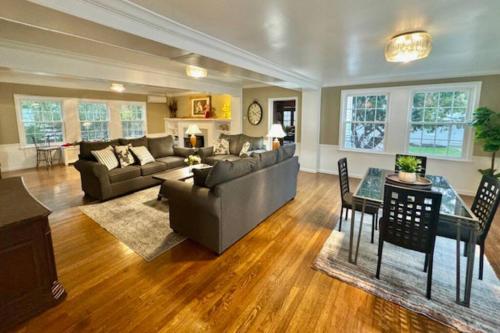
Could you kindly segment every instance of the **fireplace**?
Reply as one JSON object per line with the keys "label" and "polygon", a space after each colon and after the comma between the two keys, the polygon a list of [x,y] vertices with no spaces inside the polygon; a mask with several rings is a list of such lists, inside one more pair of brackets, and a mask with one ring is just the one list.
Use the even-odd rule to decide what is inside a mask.
{"label": "fireplace", "polygon": [[[198,148],[205,147],[204,136],[205,135],[196,135],[196,148]],[[190,138],[190,136],[186,136],[188,137],[184,137],[184,147],[191,147]]]}

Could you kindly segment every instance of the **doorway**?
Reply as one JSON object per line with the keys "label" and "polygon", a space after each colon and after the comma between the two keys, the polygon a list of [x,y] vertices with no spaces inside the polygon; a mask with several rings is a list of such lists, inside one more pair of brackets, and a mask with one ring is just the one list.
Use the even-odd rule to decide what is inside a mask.
{"label": "doorway", "polygon": [[296,129],[298,126],[297,107],[298,99],[295,97],[289,97],[285,98],[273,98],[269,99],[269,130],[272,125],[277,123],[281,124],[286,135],[284,138],[280,138],[279,140],[281,144],[295,143],[297,138],[296,137]]}

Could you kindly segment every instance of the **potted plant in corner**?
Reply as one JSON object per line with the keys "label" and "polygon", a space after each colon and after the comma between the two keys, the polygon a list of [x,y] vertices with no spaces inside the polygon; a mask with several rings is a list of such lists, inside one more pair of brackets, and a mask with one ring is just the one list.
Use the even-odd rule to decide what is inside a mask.
{"label": "potted plant in corner", "polygon": [[496,173],[495,162],[496,153],[500,148],[500,113],[491,110],[485,107],[480,107],[474,112],[472,125],[475,130],[475,137],[482,145],[483,150],[486,152],[491,152],[491,166],[487,169],[481,169],[478,171],[485,175],[490,175],[499,178],[500,176],[500,172]]}
{"label": "potted plant in corner", "polygon": [[169,98],[168,99],[167,105],[168,107],[170,112],[170,116],[171,118],[175,118],[177,117],[177,113],[178,107],[177,100],[175,97],[171,97]]}
{"label": "potted plant in corner", "polygon": [[397,159],[396,163],[399,168],[398,178],[403,182],[412,183],[416,182],[417,178],[417,174],[420,170],[420,163],[422,162],[413,156],[402,156]]}

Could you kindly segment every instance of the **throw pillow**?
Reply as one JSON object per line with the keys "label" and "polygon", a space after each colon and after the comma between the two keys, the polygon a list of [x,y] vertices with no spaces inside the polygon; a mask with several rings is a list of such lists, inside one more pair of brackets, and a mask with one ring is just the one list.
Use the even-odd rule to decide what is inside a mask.
{"label": "throw pillow", "polygon": [[251,143],[249,142],[245,142],[243,145],[241,150],[239,154],[240,157],[248,157],[248,152],[251,146]]}
{"label": "throw pillow", "polygon": [[229,141],[223,138],[218,138],[214,145],[214,155],[228,155],[229,153]]}
{"label": "throw pillow", "polygon": [[116,169],[119,165],[118,161],[111,146],[109,146],[101,150],[97,150],[91,151],[91,154],[97,159],[98,163],[102,164],[106,166],[108,170]]}
{"label": "throw pillow", "polygon": [[114,146],[114,150],[119,162],[121,168],[123,168],[134,163],[136,161],[135,160],[132,153],[131,154],[130,148],[133,146],[130,144],[123,146]]}
{"label": "throw pillow", "polygon": [[211,168],[212,167],[206,167],[204,168],[194,168],[192,169],[193,175],[193,181],[194,185],[203,187],[205,186],[205,182],[209,172],[210,172]]}
{"label": "throw pillow", "polygon": [[141,166],[150,163],[154,162],[155,160],[154,158],[149,151],[145,146],[140,146],[136,147],[131,147],[130,149],[137,159],[138,159]]}

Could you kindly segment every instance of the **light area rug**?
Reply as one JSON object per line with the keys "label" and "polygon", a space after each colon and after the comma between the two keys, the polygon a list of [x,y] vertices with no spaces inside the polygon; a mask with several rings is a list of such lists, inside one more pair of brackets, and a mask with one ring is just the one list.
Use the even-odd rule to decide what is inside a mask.
{"label": "light area rug", "polygon": [[[349,264],[348,259],[350,219],[342,223],[342,233],[337,229],[332,232],[313,264],[314,268],[342,281],[428,317],[444,324],[465,332],[500,332],[500,282],[485,256],[483,281],[478,279],[479,252],[477,247],[470,308],[456,304],[456,241],[438,237],[435,246],[432,294],[432,299],[428,300],[425,296],[427,274],[423,272],[425,254],[404,249],[385,242],[381,267],[380,280],[375,279],[378,244],[378,235],[376,231],[375,244],[370,244],[371,219],[365,217],[357,265]],[[465,279],[465,257],[461,256],[462,287]],[[356,237],[359,227],[359,217],[356,222]]]}
{"label": "light area rug", "polygon": [[174,232],[170,227],[168,202],[164,200],[157,202],[159,187],[153,187],[148,189],[140,191],[121,197],[101,203],[79,206],[80,210],[103,228],[112,234],[136,253],[143,257],[148,262],[185,240],[186,238]]}

